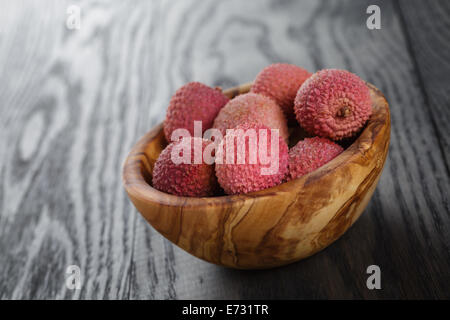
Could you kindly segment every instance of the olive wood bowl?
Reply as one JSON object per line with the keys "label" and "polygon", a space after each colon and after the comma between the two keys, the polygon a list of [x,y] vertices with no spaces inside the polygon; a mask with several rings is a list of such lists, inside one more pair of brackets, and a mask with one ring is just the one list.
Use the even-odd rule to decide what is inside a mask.
{"label": "olive wood bowl", "polygon": [[[160,153],[167,144],[160,124],[144,135],[132,149],[125,161],[123,168],[123,183],[129,197],[137,209],[150,224],[161,234],[175,244],[198,258],[223,266],[242,269],[258,269],[276,267],[306,258],[323,249],[339,238],[359,217],[368,203],[378,183],[388,152],[390,137],[390,114],[388,104],[382,93],[374,85],[369,85],[373,106],[373,114],[357,139],[337,157],[325,165],[312,172],[294,180],[271,188],[248,194],[197,198],[176,196],[156,190],[151,184],[153,167]],[[223,91],[230,98],[249,91],[251,83]]]}

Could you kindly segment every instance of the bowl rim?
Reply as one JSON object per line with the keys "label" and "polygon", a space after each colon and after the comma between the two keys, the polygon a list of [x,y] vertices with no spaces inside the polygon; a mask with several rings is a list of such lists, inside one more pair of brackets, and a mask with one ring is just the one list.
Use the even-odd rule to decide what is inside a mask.
{"label": "bowl rim", "polygon": [[[288,193],[295,189],[303,187],[310,181],[314,181],[321,177],[330,173],[339,167],[344,166],[350,161],[355,161],[372,148],[381,130],[371,130],[376,126],[380,126],[380,122],[383,122],[382,126],[390,126],[390,114],[388,102],[380,90],[373,85],[366,82],[367,85],[372,92],[383,99],[384,108],[379,108],[378,112],[382,114],[382,119],[374,120],[373,113],[363,130],[352,144],[345,149],[341,154],[326,164],[311,172],[300,177],[273,187],[250,193],[234,195],[227,195],[208,197],[193,197],[179,196],[165,193],[154,188],[147,182],[144,176],[143,170],[149,171],[149,161],[145,152],[147,147],[162,131],[163,123],[161,122],[146,133],[139,140],[131,149],[124,162],[122,172],[122,181],[125,189],[129,196],[148,203],[152,203],[164,206],[179,207],[201,208],[218,205],[225,206],[245,201],[249,199],[253,200],[257,199],[261,200],[269,198],[276,194]],[[248,92],[252,84],[251,82],[222,91],[226,95],[231,98],[240,94]]]}

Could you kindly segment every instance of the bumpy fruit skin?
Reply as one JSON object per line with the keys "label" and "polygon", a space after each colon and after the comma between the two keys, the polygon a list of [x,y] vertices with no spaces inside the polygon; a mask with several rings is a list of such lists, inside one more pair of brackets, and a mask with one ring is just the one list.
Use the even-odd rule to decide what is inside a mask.
{"label": "bumpy fruit skin", "polygon": [[343,151],[343,148],[339,145],[327,139],[318,137],[311,138],[307,138],[297,143],[289,152],[289,173],[288,180],[295,179],[315,170],[333,159]]}
{"label": "bumpy fruit skin", "polygon": [[[202,159],[202,163],[198,164],[194,163],[194,156],[195,140],[201,142],[197,144],[202,146],[202,155],[206,146],[213,142],[201,138],[195,137],[191,138],[189,137],[169,144],[160,154],[154,166],[152,183],[154,188],[164,192],[180,196],[198,197],[211,196],[215,194],[218,190],[218,185],[214,169],[214,164],[206,164]],[[171,155],[173,148],[182,143],[186,143],[191,149],[191,163],[187,164],[183,163],[179,164],[175,164],[171,159]]]}
{"label": "bumpy fruit skin", "polygon": [[219,129],[224,136],[226,133],[226,129],[232,129],[244,123],[253,123],[265,125],[270,128],[279,130],[281,136],[287,141],[289,137],[288,129],[286,119],[280,107],[271,99],[263,95],[252,93],[247,93],[238,96],[231,100],[221,109],[214,122],[213,127]]}
{"label": "bumpy fruit skin", "polygon": [[251,88],[251,92],[262,94],[273,99],[282,109],[288,120],[295,119],[293,107],[295,98],[298,90],[305,80],[311,76],[312,74],[306,70],[295,65],[283,63],[277,63],[268,66],[261,71],[257,76]]}
{"label": "bumpy fruit skin", "polygon": [[351,137],[361,129],[369,118],[372,111],[372,105],[370,96],[370,92],[364,81],[354,74],[344,70],[332,69],[325,69],[314,74],[304,82],[297,94],[294,107],[296,118],[302,127],[311,134],[336,140]]}
{"label": "bumpy fruit skin", "polygon": [[198,82],[190,82],[178,89],[171,99],[168,107],[164,124],[164,133],[167,141],[171,143],[171,134],[175,129],[182,128],[189,130],[190,134],[194,136],[194,121],[202,121],[202,133],[211,127],[219,111],[230,99],[224,95],[220,89],[210,87]]}
{"label": "bumpy fruit skin", "polygon": [[[258,151],[257,152],[256,163],[250,163],[249,152],[249,139],[245,139],[245,160],[243,164],[237,164],[238,150],[243,150],[238,147],[242,145],[242,140],[236,139],[234,143],[234,163],[227,162],[227,136],[222,140],[219,145],[216,153],[217,157],[222,157],[222,163],[218,163],[216,157],[216,175],[220,185],[227,194],[242,194],[257,191],[275,186],[283,182],[288,173],[288,148],[283,139],[279,135],[278,140],[278,167],[273,166],[274,170],[273,174],[265,175],[261,173],[261,168],[269,168],[271,163],[267,163],[262,164]],[[245,130],[252,129],[256,130],[257,138],[257,149],[259,151],[261,140],[259,130],[265,130],[267,137],[267,154],[270,159],[271,153],[271,147],[272,131],[266,126],[253,123],[245,123],[235,128]]]}

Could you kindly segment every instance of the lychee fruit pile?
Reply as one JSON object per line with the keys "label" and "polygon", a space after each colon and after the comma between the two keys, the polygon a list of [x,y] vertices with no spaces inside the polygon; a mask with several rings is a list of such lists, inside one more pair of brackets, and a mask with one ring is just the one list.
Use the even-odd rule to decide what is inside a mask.
{"label": "lychee fruit pile", "polygon": [[[263,190],[303,176],[328,163],[344,151],[343,145],[348,145],[362,130],[373,112],[370,91],[363,80],[356,75],[345,70],[325,69],[312,74],[303,68],[291,64],[277,63],[266,67],[257,75],[249,93],[241,94],[230,100],[219,88],[212,88],[198,82],[191,82],[181,87],[170,100],[163,128],[168,145],[161,153],[154,166],[152,186],[160,191],[179,196],[197,197],[242,194]],[[194,127],[194,122],[201,123],[201,132],[205,137],[186,137],[182,139],[173,133],[178,129],[182,129],[192,136],[200,134]],[[215,132],[212,139],[207,139],[206,130]],[[291,132],[303,132],[302,139],[297,142],[299,135]],[[288,149],[289,142],[294,146]]]}
{"label": "lychee fruit pile", "polygon": [[300,125],[308,132],[315,135],[328,138],[335,140],[339,140],[351,137],[361,129],[372,113],[370,92],[364,81],[354,74],[344,70],[332,69],[328,69],[319,71],[312,76],[302,85],[295,98],[295,111],[296,117]]}
{"label": "lychee fruit pile", "polygon": [[[197,137],[188,137],[169,144],[160,154],[155,164],[153,171],[153,187],[161,191],[172,194],[182,196],[199,197],[212,196],[219,190],[216,177],[214,171],[214,164],[207,164],[203,156],[205,149],[213,142]],[[200,146],[201,153],[199,157],[199,161],[196,161],[196,143]],[[183,155],[188,161],[183,162]],[[172,159],[176,156],[177,159]],[[187,154],[182,153],[187,152]]]}
{"label": "lychee fruit pile", "polygon": [[276,63],[264,68],[256,77],[251,89],[251,92],[265,95],[273,99],[282,109],[288,119],[294,119],[294,100],[298,90],[305,80],[311,76],[311,73],[304,69],[295,65],[282,63]]}
{"label": "lychee fruit pile", "polygon": [[232,129],[243,123],[250,122],[265,125],[270,128],[279,130],[281,136],[287,141],[289,137],[286,119],[280,107],[271,99],[263,95],[252,93],[247,93],[238,96],[227,103],[219,112],[214,122],[213,127],[219,129],[224,136],[227,129]]}
{"label": "lychee fruit pile", "polygon": [[187,129],[192,136],[194,135],[194,121],[202,121],[202,133],[212,126],[213,122],[221,108],[230,100],[225,96],[219,88],[212,88],[198,82],[190,82],[177,90],[175,94],[171,99],[167,111],[166,118],[164,122],[164,133],[167,141],[171,141],[171,136],[173,131],[180,128]]}
{"label": "lychee fruit pile", "polygon": [[317,169],[330,161],[342,152],[344,148],[328,139],[317,137],[307,138],[300,141],[293,147],[289,151],[289,175],[288,180],[294,179],[302,176]]}
{"label": "lychee fruit pile", "polygon": [[[272,133],[269,127],[256,123],[244,123],[235,128],[240,130],[231,138],[228,133],[218,146],[217,156],[223,160],[219,163],[216,157],[216,173],[219,183],[227,194],[234,194],[247,193],[264,189],[280,184],[286,177],[288,173],[288,148],[283,138],[279,136],[276,137],[278,145],[276,148],[272,148]],[[265,148],[265,155],[269,158],[276,155],[276,159],[267,163],[262,158],[259,152],[252,152],[251,143],[251,139],[244,134],[249,129],[254,129],[256,134],[255,141],[256,147],[252,151],[259,151],[260,148]],[[264,130],[268,139],[266,145],[262,145],[260,132]],[[230,152],[234,160],[231,165],[226,162],[227,157],[230,157]],[[231,142],[230,137],[233,141],[233,148],[228,148],[227,144]],[[242,161],[239,161],[239,155],[242,155]],[[265,168],[266,172],[262,171],[261,168]],[[275,151],[272,155],[271,151]],[[251,159],[252,155],[255,158]]]}

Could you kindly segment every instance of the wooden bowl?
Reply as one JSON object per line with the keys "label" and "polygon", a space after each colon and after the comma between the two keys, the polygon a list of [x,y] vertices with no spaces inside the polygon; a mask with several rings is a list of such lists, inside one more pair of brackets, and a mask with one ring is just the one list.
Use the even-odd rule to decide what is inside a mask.
{"label": "wooden bowl", "polygon": [[[160,124],[144,135],[132,149],[124,164],[123,171],[123,184],[131,200],[142,215],[155,229],[172,242],[193,255],[209,262],[233,268],[246,269],[269,268],[284,265],[310,256],[328,246],[342,235],[359,217],[370,200],[379,179],[387,156],[390,137],[390,114],[388,104],[382,93],[372,85],[368,84],[373,102],[373,114],[358,138],[342,153],[330,162],[311,173],[275,187],[244,195],[223,196],[199,198],[181,197],[160,192],[151,186],[152,172],[156,159],[167,143]],[[251,84],[246,84],[223,92],[230,98],[249,91]]]}

